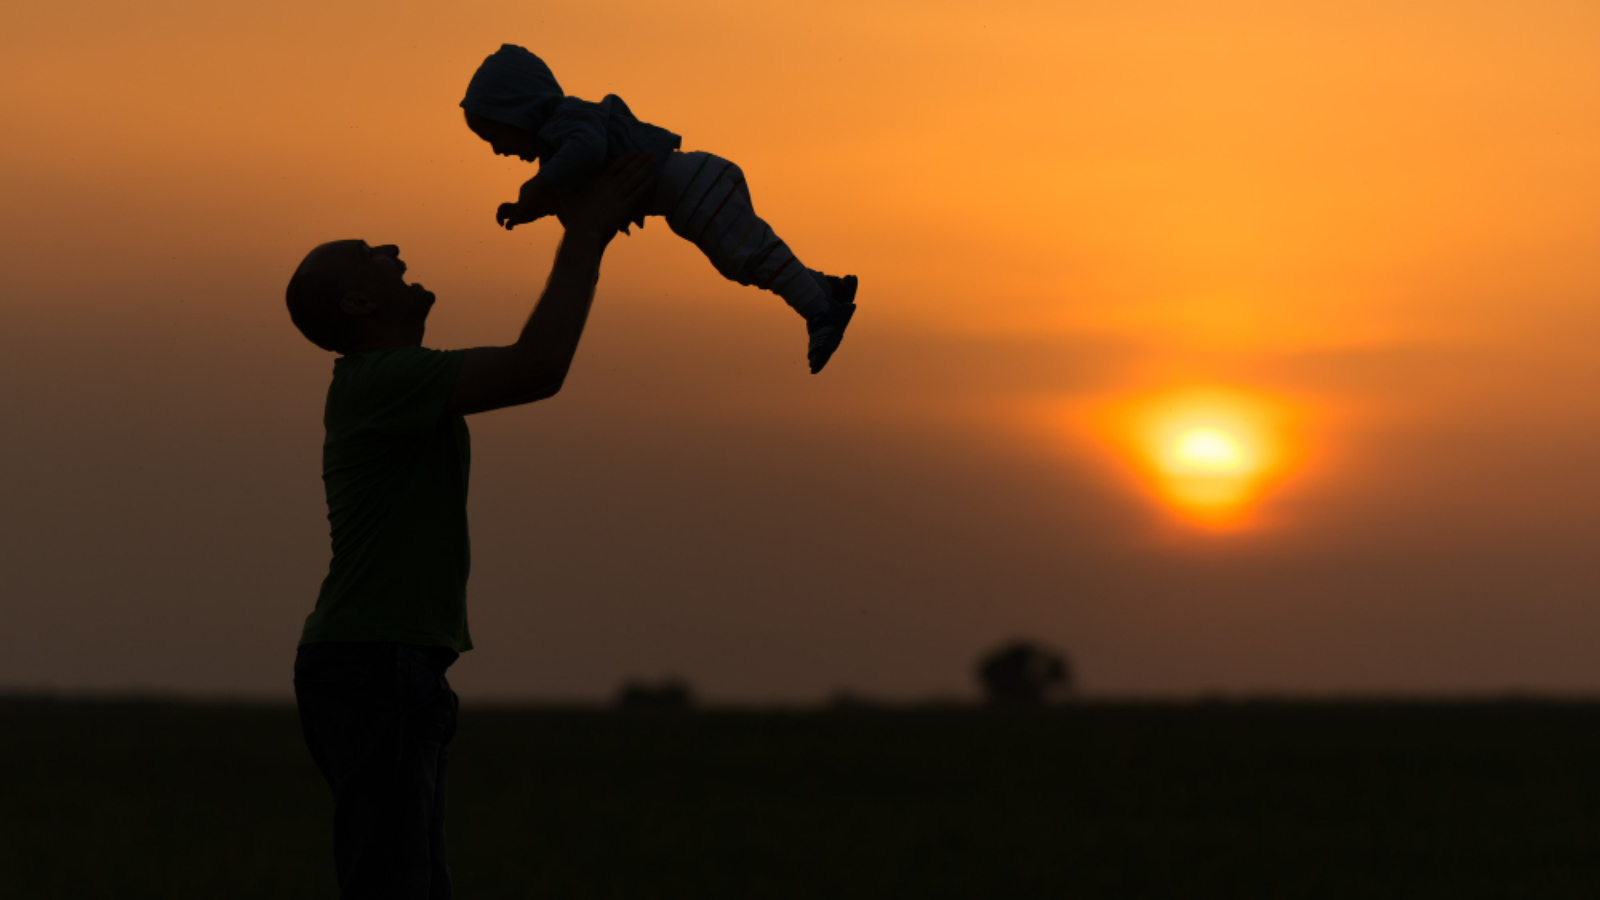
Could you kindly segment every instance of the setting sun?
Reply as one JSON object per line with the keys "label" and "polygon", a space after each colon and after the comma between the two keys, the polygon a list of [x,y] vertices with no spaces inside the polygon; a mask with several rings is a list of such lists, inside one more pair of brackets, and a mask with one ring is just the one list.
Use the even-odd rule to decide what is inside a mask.
{"label": "setting sun", "polygon": [[1111,404],[1098,419],[1123,461],[1132,467],[1141,486],[1152,493],[1164,506],[1188,523],[1213,528],[1232,528],[1244,525],[1265,489],[1287,468],[1288,442],[1283,427],[1284,414],[1280,404],[1253,393],[1237,389],[1193,388],[1166,392]]}

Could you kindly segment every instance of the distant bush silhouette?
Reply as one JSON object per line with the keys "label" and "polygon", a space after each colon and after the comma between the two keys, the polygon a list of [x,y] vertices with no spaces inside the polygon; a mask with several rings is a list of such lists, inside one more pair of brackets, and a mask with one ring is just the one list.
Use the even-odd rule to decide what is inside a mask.
{"label": "distant bush silhouette", "polygon": [[1023,640],[1014,640],[980,658],[976,673],[990,705],[1008,707],[1035,707],[1043,705],[1051,696],[1070,692],[1072,687],[1072,672],[1069,664],[1063,655]]}
{"label": "distant bush silhouette", "polygon": [[653,684],[635,681],[626,682],[619,691],[614,706],[621,711],[668,712],[687,712],[693,708],[694,700],[692,690],[683,682],[671,679]]}

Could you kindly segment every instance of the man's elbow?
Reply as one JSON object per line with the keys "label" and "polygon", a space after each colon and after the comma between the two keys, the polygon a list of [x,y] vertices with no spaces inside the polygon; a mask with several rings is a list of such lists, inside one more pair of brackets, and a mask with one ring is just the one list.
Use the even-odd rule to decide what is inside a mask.
{"label": "man's elbow", "polygon": [[549,399],[553,397],[560,392],[561,384],[556,384],[541,388],[530,394],[524,402],[531,403]]}
{"label": "man's elbow", "polygon": [[523,403],[530,403],[548,399],[558,394],[564,385],[566,375],[564,371],[546,373],[534,381],[524,395]]}

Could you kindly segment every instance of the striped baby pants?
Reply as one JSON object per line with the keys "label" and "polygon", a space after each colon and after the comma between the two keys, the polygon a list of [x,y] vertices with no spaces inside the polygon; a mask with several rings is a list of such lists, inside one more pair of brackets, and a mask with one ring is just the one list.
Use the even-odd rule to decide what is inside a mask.
{"label": "striped baby pants", "polygon": [[706,152],[673,152],[659,172],[651,212],[665,217],[672,232],[694,243],[724,277],[743,285],[753,286],[776,293],[802,316],[820,309],[824,299],[822,274],[806,268],[766,222],[756,215],[744,176],[736,164]]}

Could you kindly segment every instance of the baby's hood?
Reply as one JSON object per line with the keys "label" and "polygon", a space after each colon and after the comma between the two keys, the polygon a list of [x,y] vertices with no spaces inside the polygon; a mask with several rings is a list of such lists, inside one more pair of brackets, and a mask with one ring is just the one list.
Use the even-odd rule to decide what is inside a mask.
{"label": "baby's hood", "polygon": [[539,131],[565,95],[548,66],[534,54],[520,46],[505,44],[484,60],[472,77],[460,106],[469,112],[497,122],[535,133]]}

